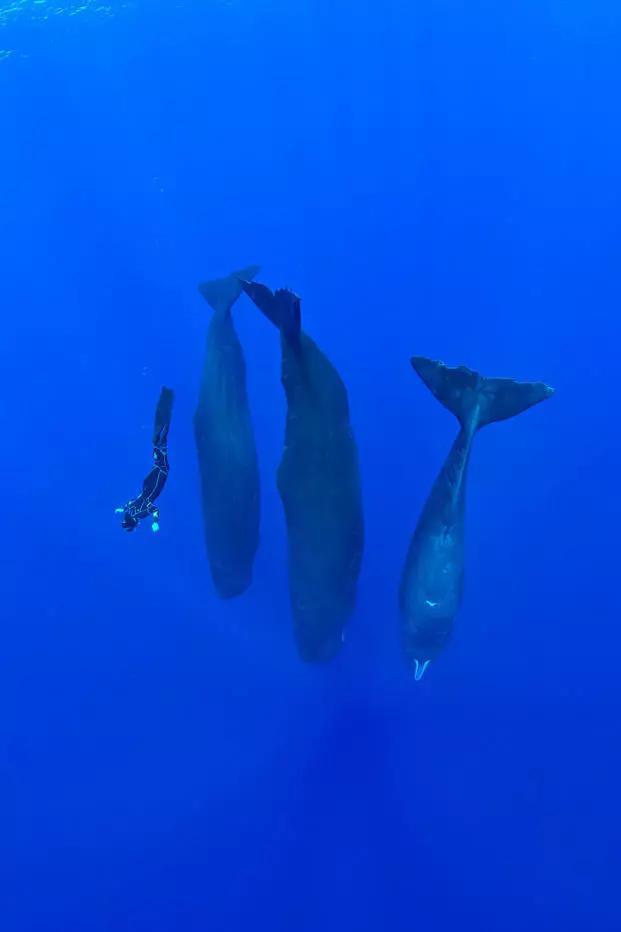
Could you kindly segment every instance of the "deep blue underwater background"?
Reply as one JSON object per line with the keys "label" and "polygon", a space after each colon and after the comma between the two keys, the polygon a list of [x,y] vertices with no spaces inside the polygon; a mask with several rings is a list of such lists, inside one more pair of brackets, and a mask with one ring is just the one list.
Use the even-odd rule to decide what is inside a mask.
{"label": "deep blue underwater background", "polygon": [[[2,489],[0,695],[0,926],[3,932],[290,932],[619,930],[621,857],[619,480],[621,171],[621,7],[610,0],[290,0],[120,4],[53,7],[25,1],[0,8],[0,76],[0,217]],[[262,476],[262,541],[251,592],[230,605],[216,600],[204,553],[192,424],[210,310],[195,290],[198,281],[258,261],[268,284],[293,286],[303,297],[304,325],[338,367],[348,386],[363,475],[367,539],[357,610],[341,655],[327,668],[301,664],[290,631],[283,514],[274,483],[285,423],[277,335],[244,297],[234,316],[244,345]],[[457,426],[410,370],[413,352],[469,365],[487,374],[546,380],[558,389],[552,401],[478,435],[469,477],[466,597],[452,646],[417,685],[401,660],[396,591],[404,555],[422,504]],[[149,466],[152,413],[162,382],[178,391],[160,535],[122,533],[112,510],[136,493]]]}

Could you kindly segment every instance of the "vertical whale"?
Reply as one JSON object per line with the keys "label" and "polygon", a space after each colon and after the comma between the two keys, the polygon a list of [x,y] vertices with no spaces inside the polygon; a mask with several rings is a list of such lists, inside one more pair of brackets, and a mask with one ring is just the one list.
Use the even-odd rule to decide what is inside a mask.
{"label": "vertical whale", "polygon": [[481,427],[516,415],[551,396],[554,390],[541,382],[519,382],[508,379],[486,378],[465,367],[449,368],[440,362],[423,357],[413,357],[411,363],[416,372],[439,401],[458,418],[460,430],[424,506],[411,542],[402,574],[400,590],[401,635],[404,652],[417,680],[421,679],[430,662],[437,657],[450,640],[454,619],[462,602],[464,565],[464,522],[466,477],[474,435]]}
{"label": "vertical whale", "polygon": [[288,290],[272,292],[264,285],[244,281],[244,289],[257,306],[280,331],[282,365],[281,376],[287,403],[285,447],[278,471],[277,484],[284,508],[287,528],[289,586],[296,642],[302,659],[313,662],[330,660],[341,647],[345,626],[354,609],[364,541],[363,518],[357,448],[350,424],[347,391],[336,369],[301,327],[300,299]]}
{"label": "vertical whale", "polygon": [[194,431],[199,467],[205,540],[212,577],[218,594],[223,598],[232,598],[244,592],[251,583],[253,563],[259,542],[260,496],[258,461],[247,395],[245,358],[232,319],[231,308],[243,290],[239,278],[252,279],[259,269],[254,266],[224,278],[201,284],[199,290],[213,311],[208,333],[198,403],[194,417]]}

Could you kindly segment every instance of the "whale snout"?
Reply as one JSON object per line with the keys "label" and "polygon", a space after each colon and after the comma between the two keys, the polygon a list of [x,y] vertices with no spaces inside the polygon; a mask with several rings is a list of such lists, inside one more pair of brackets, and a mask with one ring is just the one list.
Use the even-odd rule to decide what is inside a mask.
{"label": "whale snout", "polygon": [[225,566],[223,563],[216,563],[211,566],[212,573],[212,577],[216,590],[221,598],[226,600],[238,597],[248,589],[252,581],[252,573],[251,568],[234,568]]}
{"label": "whale snout", "polygon": [[424,674],[431,662],[431,660],[429,659],[422,661],[415,658],[414,661],[415,666],[414,671],[414,677],[416,682],[420,682]]}

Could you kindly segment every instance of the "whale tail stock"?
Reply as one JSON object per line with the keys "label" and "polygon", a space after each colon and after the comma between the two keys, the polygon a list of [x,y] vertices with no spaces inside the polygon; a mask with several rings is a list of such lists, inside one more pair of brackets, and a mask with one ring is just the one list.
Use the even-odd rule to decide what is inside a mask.
{"label": "whale tail stock", "polygon": [[281,289],[273,292],[266,286],[260,283],[244,280],[240,282],[245,292],[269,321],[280,330],[290,341],[298,340],[301,328],[301,315],[300,298],[288,289]]}
{"label": "whale tail stock", "polygon": [[458,418],[462,426],[468,426],[474,420],[473,428],[477,429],[491,423],[510,418],[545,400],[554,393],[554,389],[542,382],[520,382],[504,378],[487,378],[463,366],[451,368],[439,361],[417,356],[411,358],[411,364],[419,376],[439,401]]}
{"label": "whale tail stock", "polygon": [[251,281],[260,271],[260,266],[253,265],[222,278],[199,284],[199,291],[213,310],[217,313],[227,314],[241,294],[243,289],[242,281]]}

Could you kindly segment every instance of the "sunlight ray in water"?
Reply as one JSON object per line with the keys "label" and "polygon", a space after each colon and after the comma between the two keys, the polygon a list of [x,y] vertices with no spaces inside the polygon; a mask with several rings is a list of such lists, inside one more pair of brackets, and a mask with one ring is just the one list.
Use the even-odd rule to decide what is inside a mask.
{"label": "sunlight ray in water", "polygon": [[20,20],[31,21],[43,21],[60,16],[73,16],[88,12],[103,15],[113,15],[116,10],[121,9],[129,4],[124,3],[110,4],[97,0],[67,0],[63,3],[56,0],[9,0],[9,2],[0,2],[0,27]]}
{"label": "sunlight ray in water", "polygon": [[15,33],[29,26],[45,26],[46,22],[58,21],[64,18],[79,18],[87,15],[91,18],[96,17],[111,17],[133,5],[132,0],[115,0],[109,3],[104,0],[0,0],[0,62],[13,56],[28,57],[27,51],[23,47],[22,39],[17,39]]}

